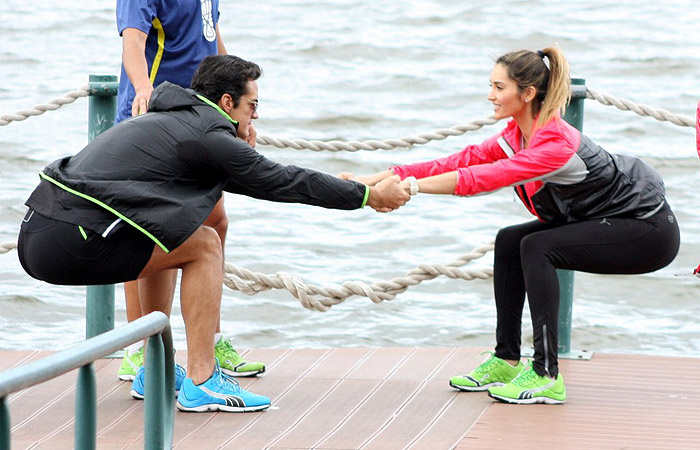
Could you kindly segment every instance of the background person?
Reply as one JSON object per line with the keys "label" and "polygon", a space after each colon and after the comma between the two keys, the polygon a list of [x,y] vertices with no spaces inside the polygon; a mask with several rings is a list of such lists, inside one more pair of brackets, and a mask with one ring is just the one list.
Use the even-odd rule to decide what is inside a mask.
{"label": "background person", "polygon": [[[559,288],[556,268],[603,274],[637,274],[650,272],[668,265],[677,255],[680,239],[677,221],[666,200],[663,181],[657,172],[638,158],[610,154],[559,117],[570,97],[569,65],[559,47],[551,47],[540,51],[519,50],[499,57],[491,73],[488,100],[493,103],[495,119],[512,118],[503,131],[478,145],[470,145],[460,152],[434,161],[393,167],[389,170],[356,179],[370,185],[397,174],[407,192],[466,196],[486,193],[511,186],[527,208],[538,220],[501,229],[495,240],[493,284],[497,313],[495,353],[467,375],[452,378],[449,385],[464,391],[487,391],[492,398],[509,403],[563,403],[566,398],[566,389],[558,367],[558,334]],[[521,321],[526,293],[534,331],[534,359],[529,367],[521,363]],[[355,178],[350,174],[341,174],[346,179]]]}

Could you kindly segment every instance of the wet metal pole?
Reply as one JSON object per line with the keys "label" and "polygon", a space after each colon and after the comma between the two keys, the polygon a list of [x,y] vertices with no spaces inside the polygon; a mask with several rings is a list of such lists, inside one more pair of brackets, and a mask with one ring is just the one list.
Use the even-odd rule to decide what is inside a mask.
{"label": "wet metal pole", "polygon": [[[560,288],[560,298],[558,326],[558,349],[560,357],[575,357],[582,358],[582,356],[575,356],[571,350],[571,335],[573,304],[574,278],[574,271],[566,270],[557,270]],[[571,78],[571,85],[572,94],[570,103],[567,108],[564,115],[565,120],[580,131],[583,131],[584,107],[584,101],[586,97],[585,79],[577,78]]]}
{"label": "wet metal pole", "polygon": [[[113,125],[116,112],[116,98],[118,87],[117,77],[113,75],[98,75],[90,74],[89,79],[89,109],[88,142],[90,142]],[[86,339],[114,329],[114,285],[103,285],[101,286],[88,286],[86,294]]]}

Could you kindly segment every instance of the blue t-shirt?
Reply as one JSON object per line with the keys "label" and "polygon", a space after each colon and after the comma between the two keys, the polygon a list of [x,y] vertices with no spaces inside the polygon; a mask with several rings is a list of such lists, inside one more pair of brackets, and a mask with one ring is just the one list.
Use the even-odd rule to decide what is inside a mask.
{"label": "blue t-shirt", "polygon": [[[192,77],[201,60],[208,55],[217,54],[216,27],[219,17],[219,0],[117,0],[116,10],[118,31],[121,36],[125,28],[135,28],[147,34],[145,54],[151,82],[155,88],[165,80],[186,88],[190,86]],[[131,105],[135,95],[135,90],[128,77],[122,63],[115,124],[131,116]]]}

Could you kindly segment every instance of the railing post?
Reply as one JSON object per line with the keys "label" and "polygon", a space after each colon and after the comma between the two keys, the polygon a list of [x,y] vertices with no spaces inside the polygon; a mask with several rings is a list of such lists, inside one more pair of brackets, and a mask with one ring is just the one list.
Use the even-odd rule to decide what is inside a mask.
{"label": "railing post", "polygon": [[[584,358],[581,352],[572,352],[571,347],[571,332],[573,308],[574,271],[568,270],[557,270],[557,275],[559,280],[560,292],[559,318],[558,321],[558,351],[560,357],[567,357]],[[571,100],[564,114],[564,120],[579,130],[583,131],[584,107],[584,101],[586,97],[585,79],[577,78],[571,78],[572,90]]]}
{"label": "railing post", "polygon": [[10,439],[11,438],[10,433],[11,428],[10,425],[10,417],[9,410],[6,397],[2,397],[0,400],[0,450],[10,450],[11,446]]}
{"label": "railing post", "polygon": [[[98,75],[90,74],[89,79],[89,117],[88,142],[90,142],[100,134],[112,126],[114,122],[116,111],[116,95],[118,87],[117,77],[113,75]],[[88,286],[86,294],[86,339],[110,330],[114,328],[114,285],[105,285],[103,286]]]}
{"label": "railing post", "polygon": [[96,418],[97,414],[96,409],[96,381],[93,364],[91,363],[80,368],[77,381],[76,396],[74,440],[76,450],[94,450],[96,447]]}
{"label": "railing post", "polygon": [[164,344],[161,335],[153,335],[148,340],[146,351],[145,376],[145,391],[144,406],[145,410],[144,431],[144,448],[150,450],[163,449],[165,445],[165,428],[166,424],[165,413],[167,402],[165,396],[168,395],[172,397],[175,391],[166,392],[165,371],[166,373]]}

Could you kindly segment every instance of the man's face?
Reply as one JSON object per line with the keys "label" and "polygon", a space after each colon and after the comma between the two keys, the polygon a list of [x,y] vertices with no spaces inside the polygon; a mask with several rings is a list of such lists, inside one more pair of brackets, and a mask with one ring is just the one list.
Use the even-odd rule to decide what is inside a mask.
{"label": "man's face", "polygon": [[246,94],[241,97],[237,107],[232,106],[227,112],[231,118],[237,121],[238,123],[237,137],[247,141],[248,139],[249,128],[253,120],[258,118],[257,110],[258,104],[258,86],[256,80],[250,80],[247,84]]}

